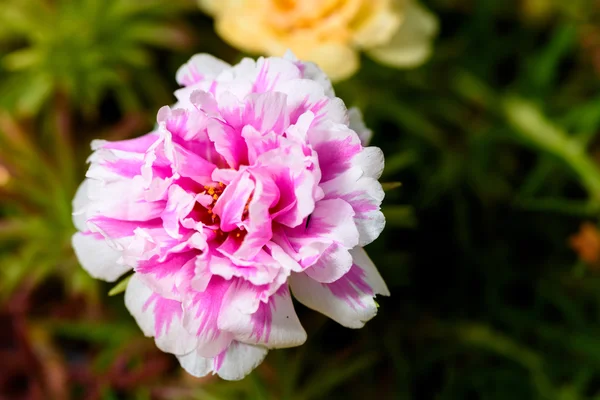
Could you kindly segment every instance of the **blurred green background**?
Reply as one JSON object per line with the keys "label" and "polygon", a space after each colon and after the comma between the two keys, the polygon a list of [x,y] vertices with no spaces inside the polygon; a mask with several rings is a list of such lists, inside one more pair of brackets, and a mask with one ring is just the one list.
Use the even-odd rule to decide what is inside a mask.
{"label": "blurred green background", "polygon": [[389,190],[383,205],[388,225],[381,238],[367,248],[392,292],[391,298],[378,298],[380,313],[362,330],[349,330],[297,304],[297,310],[310,338],[302,348],[272,351],[263,365],[241,383],[192,378],[180,369],[175,358],[156,349],[152,340],[144,337],[124,307],[122,295],[107,296],[112,285],[92,280],[79,266],[70,247],[72,228],[70,201],[85,171],[91,138],[116,140],[134,137],[152,129],[158,107],[174,102],[175,70],[193,54],[207,51],[232,63],[244,56],[214,35],[212,23],[191,0],[0,0],[0,399],[386,399],[600,399],[600,135],[600,2],[592,0],[430,0],[422,2],[440,18],[441,28],[433,57],[425,66],[409,71],[387,69],[365,58],[360,73],[335,87],[347,104],[360,107],[386,157],[385,182],[402,182],[401,187]]}

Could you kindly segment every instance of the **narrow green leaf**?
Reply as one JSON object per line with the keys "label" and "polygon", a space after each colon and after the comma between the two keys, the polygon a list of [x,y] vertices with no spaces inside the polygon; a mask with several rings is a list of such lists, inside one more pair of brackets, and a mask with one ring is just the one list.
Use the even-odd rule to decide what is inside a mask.
{"label": "narrow green leaf", "polygon": [[131,278],[132,275],[129,276],[123,279],[108,292],[109,297],[110,296],[114,296],[123,292],[124,292],[127,287],[128,283]]}
{"label": "narrow green leaf", "polygon": [[390,191],[394,189],[398,188],[402,186],[402,183],[400,182],[383,182],[382,185],[384,191]]}
{"label": "narrow green leaf", "polygon": [[600,171],[594,161],[589,157],[580,141],[570,136],[547,118],[535,105],[523,99],[512,97],[504,99],[504,110],[507,118],[521,139],[535,149],[547,152],[567,164],[578,177],[582,186],[585,187],[594,201],[600,201]]}

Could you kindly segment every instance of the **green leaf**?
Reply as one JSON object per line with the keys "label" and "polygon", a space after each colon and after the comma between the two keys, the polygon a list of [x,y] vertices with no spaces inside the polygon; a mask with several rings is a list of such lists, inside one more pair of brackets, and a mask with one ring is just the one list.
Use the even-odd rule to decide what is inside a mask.
{"label": "green leaf", "polygon": [[402,183],[400,182],[383,182],[382,185],[384,191],[390,191],[394,189],[398,188],[402,186]]}
{"label": "green leaf", "polygon": [[114,296],[123,292],[126,290],[128,283],[131,278],[132,275],[129,276],[123,279],[108,292],[109,297],[110,296]]}
{"label": "green leaf", "polygon": [[595,162],[589,157],[580,141],[576,138],[570,136],[556,125],[549,121],[535,105],[523,99],[515,97],[509,97],[504,100],[504,110],[508,120],[522,140],[538,151],[544,151],[563,161],[578,177],[582,186],[585,187],[594,201],[600,201],[600,172]]}
{"label": "green leaf", "polygon": [[538,56],[534,58],[531,64],[526,78],[529,84],[543,94],[550,90],[559,72],[560,62],[565,58],[570,55],[573,48],[577,42],[578,34],[576,26],[569,23],[557,28],[546,46]]}

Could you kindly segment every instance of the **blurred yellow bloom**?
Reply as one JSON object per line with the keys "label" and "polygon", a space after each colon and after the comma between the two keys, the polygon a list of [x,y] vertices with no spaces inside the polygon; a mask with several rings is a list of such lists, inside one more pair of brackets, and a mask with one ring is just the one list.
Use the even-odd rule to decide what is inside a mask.
{"label": "blurred yellow bloom", "polygon": [[359,66],[359,51],[364,50],[372,57],[387,65],[406,68],[418,66],[428,58],[431,52],[432,41],[438,29],[436,18],[414,0],[199,0],[201,8],[215,17],[217,33],[231,44],[247,52],[279,56],[291,49],[299,59],[316,63],[334,80],[341,80],[353,74]]}

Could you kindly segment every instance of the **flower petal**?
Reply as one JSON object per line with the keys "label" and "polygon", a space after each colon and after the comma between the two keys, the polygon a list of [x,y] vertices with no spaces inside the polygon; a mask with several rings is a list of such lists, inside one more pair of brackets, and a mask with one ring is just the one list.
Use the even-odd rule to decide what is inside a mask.
{"label": "flower petal", "polygon": [[310,308],[320,312],[333,319],[344,326],[351,328],[360,328],[377,313],[377,307],[373,299],[376,294],[389,295],[389,291],[375,267],[362,248],[357,248],[351,251],[354,262],[349,272],[335,282],[327,284],[316,282],[304,273],[294,274],[289,278],[293,294],[300,302]]}
{"label": "flower petal", "polygon": [[131,266],[122,265],[117,262],[121,257],[121,252],[114,249],[102,238],[95,234],[78,232],[72,238],[72,245],[76,255],[82,266],[92,277],[110,282],[114,282],[127,271],[131,269]]}
{"label": "flower petal", "polygon": [[360,139],[363,146],[367,146],[372,138],[373,132],[367,128],[363,120],[362,113],[359,108],[355,107],[351,107],[348,111],[349,121],[349,127],[357,133]]}
{"label": "flower petal", "polygon": [[176,82],[183,86],[190,86],[196,83],[204,80],[213,79],[221,72],[231,67],[229,64],[209,54],[202,53],[194,55],[187,63],[180,67],[176,74]]}
{"label": "flower petal", "polygon": [[336,281],[346,274],[352,266],[352,257],[348,250],[342,246],[338,245],[337,243],[333,243],[324,251],[314,265],[306,269],[306,274],[317,282],[326,283],[331,283]]}
{"label": "flower petal", "polygon": [[243,378],[259,365],[262,363],[268,352],[266,348],[259,346],[251,345],[239,342],[233,342],[228,349],[217,372],[220,377],[227,380],[239,380]]}
{"label": "flower petal", "polygon": [[184,302],[184,309],[183,324],[188,332],[196,336],[198,340],[198,347],[197,352],[204,357],[213,357],[219,354],[230,344],[233,337],[230,333],[220,330],[217,321],[223,303],[223,299],[232,282],[224,279],[218,276],[213,276],[211,279],[204,292],[190,292]]}
{"label": "flower petal", "polygon": [[183,356],[177,356],[181,365],[187,372],[196,377],[203,377],[210,373],[217,374],[222,378],[228,380],[241,380],[246,376],[262,362],[268,352],[266,348],[259,346],[250,345],[234,341],[227,349],[217,356],[212,358],[203,357],[196,352],[192,352]]}
{"label": "flower petal", "polygon": [[254,183],[247,172],[242,172],[227,186],[215,204],[213,210],[214,214],[220,216],[220,226],[223,232],[229,232],[239,227],[242,221],[245,207],[255,187]]}
{"label": "flower petal", "polygon": [[85,179],[78,188],[74,198],[72,202],[72,210],[73,208],[72,218],[74,226],[80,231],[86,231],[87,229],[86,223],[87,219],[86,213],[86,209],[90,202],[88,195],[89,185],[88,179]]}
{"label": "flower petal", "polygon": [[285,54],[284,58],[289,60],[293,62],[301,71],[303,78],[311,80],[321,85],[324,91],[324,94],[329,97],[335,97],[335,93],[330,79],[316,64],[312,62],[300,61],[296,57],[289,49]]}
{"label": "flower petal", "polygon": [[368,48],[383,44],[389,41],[390,39],[398,29],[402,19],[398,13],[389,6],[389,2],[376,1],[370,0],[368,1],[363,1],[363,8],[360,12],[368,17],[360,23],[353,34],[353,42],[359,47],[363,48]]}
{"label": "flower petal", "polygon": [[208,135],[211,141],[213,142],[216,149],[223,157],[231,168],[237,169],[241,164],[246,164],[248,151],[245,141],[237,131],[225,122],[215,119],[211,119],[208,124]]}
{"label": "flower petal", "polygon": [[331,198],[333,199],[322,200],[317,203],[314,210],[305,226],[301,226],[288,230],[289,238],[291,243],[301,248],[305,246],[311,247],[317,243],[325,242],[329,244],[333,242],[339,243],[349,249],[357,245],[359,240],[359,234],[353,220],[355,214],[350,204],[339,198]]}
{"label": "flower petal", "polygon": [[354,167],[333,179],[321,185],[325,193],[325,199],[333,199],[340,198],[349,203],[354,211],[354,222],[359,232],[359,246],[363,246],[371,242],[376,239],[385,227],[385,218],[383,214],[380,210],[380,206],[385,194],[380,183],[373,178],[366,176],[360,167]]}
{"label": "flower petal", "polygon": [[264,134],[273,131],[278,134],[282,134],[289,124],[289,116],[286,112],[287,104],[287,96],[280,92],[267,92],[263,93],[256,93],[249,95],[246,99],[246,104],[243,119],[245,125],[249,125],[253,127],[259,132]]}
{"label": "flower petal", "polygon": [[257,311],[252,314],[245,313],[235,306],[236,290],[229,290],[224,303],[230,305],[224,308],[220,314],[218,323],[220,328],[234,334],[236,340],[246,343],[263,345],[268,348],[283,348],[301,345],[306,339],[306,334],[299,321],[294,309],[289,290],[287,286],[283,286],[269,299],[268,303],[261,302]]}
{"label": "flower petal", "polygon": [[266,171],[255,169],[251,173],[255,181],[255,188],[253,196],[248,206],[248,212],[249,216],[247,222],[244,222],[244,227],[247,233],[238,249],[233,255],[234,257],[251,259],[258,254],[261,249],[272,237],[272,224],[270,216],[270,210],[277,202],[279,198],[279,190],[271,175]]}
{"label": "flower petal", "polygon": [[371,146],[363,148],[361,152],[353,158],[353,164],[359,166],[363,171],[364,175],[371,178],[378,179],[381,175],[383,171],[384,167],[384,155],[381,149],[377,147]]}
{"label": "flower petal", "polygon": [[360,64],[359,58],[357,52],[349,46],[344,44],[330,43],[316,44],[304,58],[314,63],[327,73],[332,81],[340,81],[349,78],[358,68]]}
{"label": "flower petal", "polygon": [[432,51],[432,41],[438,30],[438,22],[435,16],[417,2],[413,0],[408,0],[406,3],[404,21],[389,42],[383,45],[372,48],[368,51],[369,56],[384,64],[400,68],[411,68],[416,67],[425,62],[429,57]]}
{"label": "flower petal", "polygon": [[182,310],[180,302],[163,298],[150,289],[139,279],[138,274],[134,274],[128,284],[125,295],[125,305],[147,337],[154,336],[157,347],[163,351],[179,355],[188,353],[197,347],[197,340],[184,329],[182,322]]}
{"label": "flower petal", "polygon": [[353,131],[349,129],[346,125],[329,123],[320,128],[309,131],[309,140],[315,151],[317,152],[322,175],[322,182],[326,182],[334,178],[351,167],[353,158],[363,150],[358,135]]}

